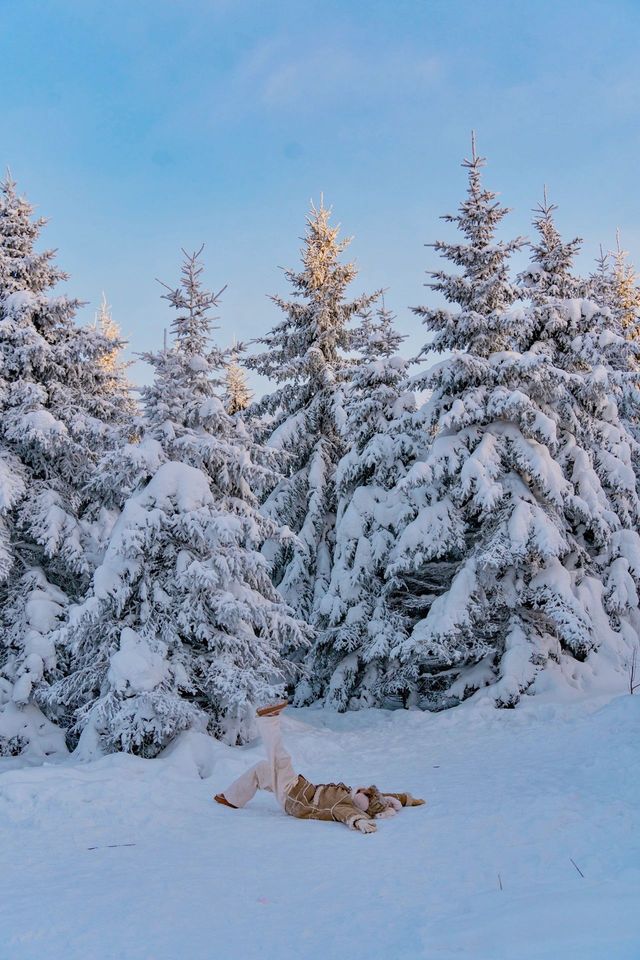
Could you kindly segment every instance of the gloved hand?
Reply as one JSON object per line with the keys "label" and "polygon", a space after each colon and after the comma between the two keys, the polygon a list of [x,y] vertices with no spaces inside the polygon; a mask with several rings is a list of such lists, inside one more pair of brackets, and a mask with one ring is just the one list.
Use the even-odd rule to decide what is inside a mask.
{"label": "gloved hand", "polygon": [[406,806],[416,806],[425,804],[427,802],[423,799],[415,798],[409,793],[406,794],[407,800]]}
{"label": "gloved hand", "polygon": [[389,818],[397,814],[397,810],[392,806],[390,805],[383,810],[375,814],[375,819],[384,819]]}
{"label": "gloved hand", "polygon": [[354,822],[354,828],[365,834],[376,832],[377,828],[376,824],[372,820],[364,818],[360,818]]}

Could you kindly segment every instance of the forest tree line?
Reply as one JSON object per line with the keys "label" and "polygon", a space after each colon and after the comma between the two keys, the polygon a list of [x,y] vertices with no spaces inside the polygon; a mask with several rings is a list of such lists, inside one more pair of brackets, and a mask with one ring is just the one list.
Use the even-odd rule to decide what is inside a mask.
{"label": "forest tree line", "polygon": [[[162,293],[172,317],[169,340],[145,355],[154,379],[136,393],[130,384],[119,331],[104,301],[95,325],[77,323],[78,300],[53,292],[65,275],[37,245],[43,223],[8,178],[0,194],[0,753],[47,755],[51,729],[63,730],[68,746],[155,756],[183,729],[199,729],[232,744],[252,736],[254,707],[287,691],[298,705],[320,702],[339,710],[376,706],[452,707],[483,689],[497,706],[512,707],[550,678],[571,684],[577,666],[605,662],[622,675],[639,641],[640,540],[638,535],[640,292],[624,250],[601,255],[589,277],[577,276],[573,266],[581,241],[560,237],[547,196],[535,211],[532,240],[496,238],[508,211],[484,185],[476,147],[464,165],[469,184],[457,214],[443,218],[456,227],[458,239],[433,243],[444,265],[429,276],[438,303],[413,308],[426,330],[420,356],[408,358],[382,290],[355,296],[356,269],[328,209],[311,207],[298,268],[286,272],[291,297],[274,297],[282,319],[254,343],[224,347],[214,340],[214,316],[224,304],[204,286],[202,251],[185,255],[178,284]],[[247,386],[246,369],[267,377],[272,387],[256,401]],[[529,264],[514,276],[509,259],[528,245]]]}

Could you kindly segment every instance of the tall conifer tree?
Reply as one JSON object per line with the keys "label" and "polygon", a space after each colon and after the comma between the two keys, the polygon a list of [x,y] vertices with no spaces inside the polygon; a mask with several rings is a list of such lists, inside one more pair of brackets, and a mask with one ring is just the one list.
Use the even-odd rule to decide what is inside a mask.
{"label": "tall conifer tree", "polygon": [[238,348],[234,340],[233,350],[225,371],[225,406],[228,413],[232,415],[241,413],[249,407],[253,395],[247,384],[246,372],[240,364],[238,356]]}
{"label": "tall conifer tree", "polygon": [[284,319],[258,341],[266,350],[246,360],[248,366],[280,385],[254,407],[255,415],[268,415],[266,435],[269,446],[281,453],[285,478],[273,489],[263,507],[265,514],[294,532],[296,539],[271,550],[274,581],[284,597],[304,619],[312,620],[330,579],[335,536],[336,498],[335,477],[337,465],[344,452],[344,387],[352,361],[348,356],[354,345],[354,321],[379,295],[363,295],[348,301],[347,290],[358,274],[353,263],[341,263],[341,256],[350,240],[338,240],[339,228],[330,224],[330,211],[321,204],[318,209],[312,206],[303,243],[301,271],[286,271],[295,299],[272,298],[284,313]]}
{"label": "tall conifer tree", "polygon": [[640,289],[638,285],[638,277],[633,267],[628,261],[629,253],[621,248],[619,229],[616,233],[616,249],[613,255],[612,286],[613,301],[612,307],[626,337],[631,340],[640,340]]}
{"label": "tall conifer tree", "polygon": [[0,701],[5,701],[6,710],[22,709],[25,719],[34,712],[26,709],[43,678],[56,668],[56,653],[48,632],[64,612],[66,605],[82,593],[96,559],[89,484],[97,459],[112,441],[114,428],[130,415],[123,391],[114,390],[114,375],[105,370],[104,361],[113,345],[96,327],[79,327],[74,319],[80,301],[52,293],[52,289],[67,277],[53,263],[53,251],[38,252],[35,248],[44,220],[32,218],[32,206],[17,193],[15,183],[8,177],[0,187],[0,613],[3,634],[0,640]]}
{"label": "tall conifer tree", "polygon": [[595,269],[590,275],[588,280],[587,293],[589,297],[601,307],[612,309],[613,303],[613,278],[611,260],[611,254],[600,245],[598,255],[595,260]]}
{"label": "tall conifer tree", "polygon": [[141,442],[125,449],[129,492],[112,534],[106,557],[95,574],[87,599],[71,613],[69,626],[60,631],[60,643],[66,651],[70,670],[48,690],[48,703],[69,716],[72,743],[83,732],[85,744],[154,756],[178,732],[190,728],[205,730],[230,743],[244,742],[252,733],[255,704],[279,695],[288,676],[281,649],[305,645],[305,631],[276,593],[259,550],[266,537],[278,537],[276,525],[260,514],[252,485],[264,482],[271,454],[250,441],[242,424],[227,413],[219,393],[226,355],[211,342],[212,316],[219,298],[202,287],[200,252],[185,256],[180,286],[164,295],[175,310],[170,347],[146,356],[156,372],[153,384],[143,390],[145,410]]}
{"label": "tall conifer tree", "polygon": [[341,709],[383,704],[388,689],[393,688],[396,665],[390,653],[406,630],[407,617],[394,599],[394,583],[385,577],[389,552],[406,518],[408,504],[396,485],[406,474],[407,466],[423,452],[421,437],[413,428],[411,415],[415,409],[415,397],[406,382],[407,363],[397,354],[404,338],[395,330],[393,314],[383,305],[366,311],[356,339],[361,362],[352,368],[345,397],[345,436],[350,447],[338,464],[336,480],[338,502],[334,561],[327,595],[320,600],[316,621],[318,636],[308,662],[310,681],[299,687],[299,698],[323,696],[327,705]]}
{"label": "tall conifer tree", "polygon": [[[548,203],[538,211],[535,224],[538,234],[526,285],[531,305],[519,304],[506,275],[506,256],[522,242],[496,243],[493,231],[506,212],[479,183],[480,159],[474,153],[467,165],[470,180],[469,197],[455,220],[469,243],[436,245],[446,256],[464,267],[462,278],[436,274],[436,288],[460,308],[457,313],[421,308],[417,311],[436,332],[435,348],[455,351],[424,377],[434,392],[425,409],[435,437],[425,459],[411,470],[405,485],[422,496],[424,504],[399,538],[390,568],[400,577],[410,571],[436,584],[429,609],[397,652],[405,664],[407,681],[435,707],[455,702],[488,683],[496,704],[512,706],[532,686],[541,667],[584,659],[602,642],[611,650],[632,626],[631,599],[636,591],[634,568],[640,557],[632,519],[640,509],[631,466],[631,438],[620,423],[608,388],[608,373],[594,358],[612,341],[595,304],[574,298],[570,270],[576,243],[563,244],[554,228]],[[614,584],[622,605],[616,612],[608,599]]]}

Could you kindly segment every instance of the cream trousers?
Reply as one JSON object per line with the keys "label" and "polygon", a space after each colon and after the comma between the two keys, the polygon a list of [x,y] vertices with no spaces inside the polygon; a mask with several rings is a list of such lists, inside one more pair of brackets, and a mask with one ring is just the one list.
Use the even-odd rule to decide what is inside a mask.
{"label": "cream trousers", "polygon": [[288,791],[298,778],[293,768],[290,756],[284,747],[282,741],[279,715],[269,717],[259,717],[257,721],[262,740],[267,754],[267,759],[258,763],[245,772],[224,791],[225,798],[236,807],[244,807],[253,797],[258,789],[272,791],[283,809]]}

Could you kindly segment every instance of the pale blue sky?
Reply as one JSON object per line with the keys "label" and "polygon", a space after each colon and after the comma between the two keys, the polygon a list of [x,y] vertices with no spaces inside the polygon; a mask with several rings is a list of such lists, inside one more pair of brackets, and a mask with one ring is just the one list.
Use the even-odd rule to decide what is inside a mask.
{"label": "pale blue sky", "polygon": [[[265,294],[286,290],[280,266],[295,266],[308,203],[322,193],[353,242],[351,250],[362,272],[354,291],[383,286],[414,351],[425,337],[407,308],[428,298],[423,271],[437,262],[424,244],[451,231],[437,217],[455,208],[466,186],[459,162],[468,151],[470,128],[476,128],[480,152],[489,158],[486,181],[515,212],[504,223],[505,234],[528,233],[530,213],[547,182],[563,231],[586,239],[580,266],[587,270],[600,242],[613,246],[616,226],[636,260],[640,259],[640,199],[636,185],[640,132],[640,0],[481,0],[271,0],[0,0],[0,51],[1,159],[49,223],[45,242],[59,248],[59,262],[72,276],[68,291],[91,302],[81,316],[91,317],[104,288],[133,352],[157,347],[170,317],[155,276],[171,283],[177,279],[181,245],[191,249],[204,242],[210,286],[228,285],[221,307],[221,340],[247,339],[269,328],[278,313]],[[135,378],[146,378],[144,367],[136,366]]]}

